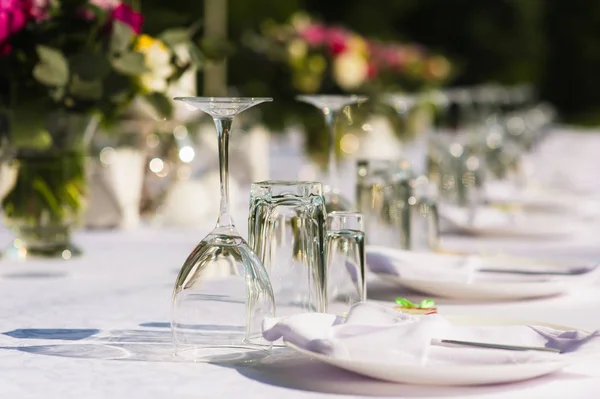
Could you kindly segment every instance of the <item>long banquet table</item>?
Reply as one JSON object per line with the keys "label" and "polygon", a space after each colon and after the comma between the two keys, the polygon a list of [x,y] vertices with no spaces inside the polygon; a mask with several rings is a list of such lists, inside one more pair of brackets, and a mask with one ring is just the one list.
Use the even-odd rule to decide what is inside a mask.
{"label": "long banquet table", "polygon": [[[16,263],[0,259],[0,393],[2,397],[23,398],[237,398],[323,398],[345,393],[349,397],[380,396],[414,398],[470,397],[523,399],[564,397],[592,399],[600,395],[600,359],[566,369],[562,372],[533,380],[507,385],[476,387],[428,387],[394,384],[368,379],[304,358],[285,349],[278,350],[261,365],[241,367],[222,367],[216,365],[182,362],[172,357],[168,324],[172,286],[178,269],[203,232],[142,228],[133,231],[117,232],[81,232],[76,239],[87,250],[83,257],[66,262],[44,262]],[[482,304],[438,299],[439,308],[446,314],[466,314],[537,320],[592,330],[600,328],[600,284],[588,290],[565,297],[526,301]],[[478,248],[501,248],[512,253],[600,260],[600,240],[543,242],[516,240],[479,240]],[[397,295],[420,299],[419,295],[373,280],[369,291],[371,299],[390,304]],[[464,238],[448,238],[444,244],[449,248],[468,249],[475,240]],[[0,232],[0,242],[6,243],[9,235]]]}
{"label": "long banquet table", "polygon": [[[177,273],[187,255],[209,229],[191,230],[160,229],[147,226],[127,231],[86,231],[77,233],[76,240],[86,251],[83,257],[65,262],[34,261],[21,264],[0,258],[0,397],[20,399],[33,398],[125,398],[129,399],[180,398],[352,398],[369,396],[415,398],[495,398],[518,399],[548,398],[591,399],[600,397],[600,357],[547,376],[513,384],[473,387],[430,387],[395,384],[369,379],[307,359],[284,348],[276,350],[272,356],[259,365],[231,367],[179,361],[171,355],[169,317],[172,288]],[[484,303],[436,299],[441,312],[448,314],[464,314],[535,320],[591,330],[600,329],[600,281],[592,287],[568,296],[526,301]],[[541,240],[460,237],[452,236],[444,237],[444,248],[456,250],[499,252],[550,258],[573,258],[589,261],[600,260],[600,223],[590,224],[585,232],[567,239]],[[369,285],[369,299],[389,304],[398,295],[417,300],[423,297],[372,278]],[[6,246],[10,238],[8,233],[0,229],[0,246]]]}

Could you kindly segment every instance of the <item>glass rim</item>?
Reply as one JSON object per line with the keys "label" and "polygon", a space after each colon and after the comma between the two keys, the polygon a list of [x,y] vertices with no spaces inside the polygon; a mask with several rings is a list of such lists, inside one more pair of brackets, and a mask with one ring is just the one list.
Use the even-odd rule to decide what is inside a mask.
{"label": "glass rim", "polygon": [[178,101],[196,103],[220,103],[224,104],[229,103],[242,103],[265,102],[270,102],[274,99],[270,97],[174,97],[173,100]]}
{"label": "glass rim", "polygon": [[331,211],[333,212],[328,212],[327,217],[358,217],[362,218],[363,216],[364,215],[360,212],[354,211]]}
{"label": "glass rim", "polygon": [[323,183],[315,181],[295,181],[289,180],[291,181],[281,180],[264,180],[266,181],[253,182],[251,187],[289,187],[294,186],[298,187],[307,186],[316,186],[314,185],[322,186]]}
{"label": "glass rim", "polygon": [[303,98],[324,98],[335,99],[333,98],[340,99],[348,99],[365,100],[365,101],[369,99],[369,97],[365,95],[351,94],[302,94],[294,96],[296,99]]}
{"label": "glass rim", "polygon": [[327,214],[326,219],[326,226],[329,231],[333,231],[346,230],[350,229],[364,231],[364,217],[361,212],[351,211],[332,211]]}

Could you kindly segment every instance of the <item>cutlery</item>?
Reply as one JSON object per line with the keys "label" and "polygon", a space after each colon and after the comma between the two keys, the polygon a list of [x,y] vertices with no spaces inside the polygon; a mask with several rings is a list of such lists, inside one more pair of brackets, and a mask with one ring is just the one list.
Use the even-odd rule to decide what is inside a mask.
{"label": "cutlery", "polygon": [[477,348],[497,349],[519,351],[538,351],[554,353],[562,353],[559,349],[544,347],[535,347],[525,346],[509,345],[488,343],[480,342],[464,341],[456,340],[442,339],[440,340],[432,340],[432,344],[444,344],[464,346],[479,347]]}
{"label": "cutlery", "polygon": [[478,272],[499,273],[511,274],[530,275],[546,275],[569,276],[573,276],[586,274],[593,271],[598,268],[598,265],[594,265],[563,270],[548,270],[516,269],[494,268],[481,268],[477,269]]}

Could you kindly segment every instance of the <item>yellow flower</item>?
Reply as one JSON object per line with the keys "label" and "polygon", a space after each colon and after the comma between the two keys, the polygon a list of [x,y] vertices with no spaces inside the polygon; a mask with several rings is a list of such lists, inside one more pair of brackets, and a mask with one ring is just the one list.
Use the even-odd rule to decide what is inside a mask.
{"label": "yellow flower", "polygon": [[335,58],[333,65],[333,71],[334,79],[341,88],[345,90],[351,90],[359,87],[364,83],[368,76],[368,64],[366,59],[359,53],[352,51],[345,51]]}
{"label": "yellow flower", "polygon": [[451,71],[451,65],[449,61],[445,57],[441,56],[434,56],[428,60],[427,70],[429,75],[433,78],[438,80],[442,80],[448,77]]}
{"label": "yellow flower", "polygon": [[347,41],[346,43],[348,50],[357,52],[361,54],[366,55],[368,52],[368,46],[366,40],[365,40],[361,37],[357,35],[352,35]]}
{"label": "yellow flower", "polygon": [[168,87],[168,78],[173,74],[174,70],[171,64],[171,53],[167,46],[161,41],[148,35],[142,34],[137,39],[135,47],[135,51],[143,54],[147,71],[139,77],[140,83],[143,89],[150,92],[165,92]]}

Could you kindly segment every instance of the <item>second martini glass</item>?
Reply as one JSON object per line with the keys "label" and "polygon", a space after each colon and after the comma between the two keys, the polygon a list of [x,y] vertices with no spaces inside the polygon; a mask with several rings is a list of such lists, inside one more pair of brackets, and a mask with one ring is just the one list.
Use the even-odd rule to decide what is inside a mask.
{"label": "second martini glass", "polygon": [[190,97],[176,99],[212,116],[217,129],[220,167],[220,209],[216,227],[199,243],[186,260],[178,275],[173,295],[171,328],[177,355],[190,360],[216,363],[247,362],[262,358],[270,354],[271,344],[262,338],[261,325],[264,317],[274,317],[274,301],[271,283],[263,265],[237,231],[230,213],[228,178],[228,152],[229,136],[233,120],[236,115],[255,105],[272,100],[271,98],[217,98]]}
{"label": "second martini glass", "polygon": [[335,125],[339,114],[345,106],[361,103],[367,100],[367,97],[354,95],[301,95],[296,97],[297,100],[310,104],[320,109],[324,116],[329,135],[328,176],[328,181],[325,187],[326,208],[328,212],[335,211],[349,211],[352,207],[351,203],[341,195],[338,184],[337,161],[335,146]]}

